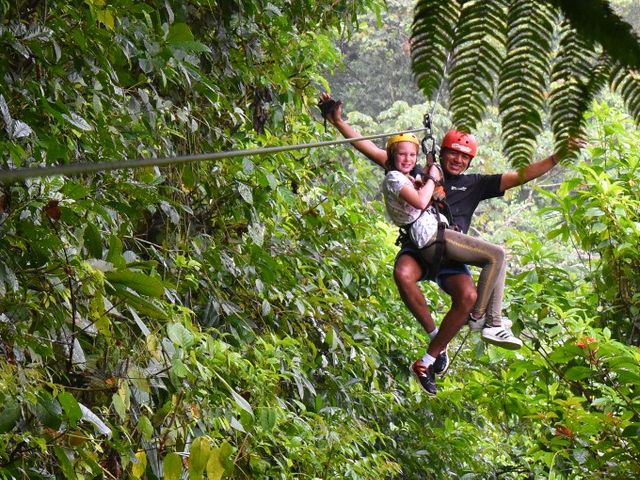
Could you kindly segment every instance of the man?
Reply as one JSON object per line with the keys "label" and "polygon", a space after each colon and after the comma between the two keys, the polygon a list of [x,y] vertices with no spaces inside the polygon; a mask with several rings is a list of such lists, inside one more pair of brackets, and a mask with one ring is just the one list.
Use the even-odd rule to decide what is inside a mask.
{"label": "man", "polygon": [[[415,362],[412,368],[427,393],[435,394],[435,374],[443,374],[448,366],[447,345],[464,324],[469,321],[472,330],[482,330],[483,340],[507,349],[519,349],[523,343],[510,332],[510,321],[502,318],[501,312],[505,272],[503,268],[490,301],[486,317],[481,319],[470,318],[470,313],[477,299],[476,289],[469,270],[465,265],[457,264],[444,265],[436,277],[437,284],[451,297],[451,307],[441,322],[440,330],[436,328],[423,293],[418,283],[426,278],[426,269],[415,249],[410,243],[404,243],[396,258],[394,269],[394,279],[403,301],[431,338],[427,355]],[[555,154],[533,163],[518,172],[508,172],[492,175],[464,174],[477,152],[477,144],[473,135],[451,129],[443,138],[440,154],[440,161],[444,175],[446,196],[453,222],[463,233],[467,233],[474,213],[480,201],[504,195],[505,191],[535,179],[552,169],[558,163]],[[323,93],[320,97],[320,105],[334,105],[331,109],[323,108],[323,115],[346,138],[359,137],[359,133],[342,118],[342,107],[340,102],[333,102],[328,94]],[[368,140],[352,141],[354,147],[374,162],[383,167],[387,159],[387,152]]]}

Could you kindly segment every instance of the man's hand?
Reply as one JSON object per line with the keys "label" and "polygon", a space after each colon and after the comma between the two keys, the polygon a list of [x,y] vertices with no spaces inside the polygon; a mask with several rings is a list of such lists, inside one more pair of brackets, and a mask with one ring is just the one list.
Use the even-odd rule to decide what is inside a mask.
{"label": "man's hand", "polygon": [[567,143],[568,143],[568,147],[569,151],[578,151],[585,147],[587,143],[584,139],[580,138],[570,138]]}
{"label": "man's hand", "polygon": [[[576,137],[572,137],[567,140],[566,145],[566,153],[577,153],[588,144],[584,139]],[[550,157],[552,159],[553,165],[556,165],[565,158],[561,155],[557,153],[553,153]]]}
{"label": "man's hand", "polygon": [[413,182],[413,184],[416,190],[420,189],[425,185],[426,181],[421,174],[417,174],[415,178],[415,179],[409,175],[409,179]]}

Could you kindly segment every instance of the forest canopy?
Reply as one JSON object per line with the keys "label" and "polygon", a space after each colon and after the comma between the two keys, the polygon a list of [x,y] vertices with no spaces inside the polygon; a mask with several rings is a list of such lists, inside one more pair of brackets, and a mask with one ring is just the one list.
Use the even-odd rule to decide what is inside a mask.
{"label": "forest canopy", "polygon": [[[513,353],[483,344],[477,335],[461,333],[452,349],[461,347],[437,397],[426,398],[407,368],[423,352],[428,341],[401,301],[392,278],[396,231],[385,223],[379,195],[380,173],[346,146],[83,175],[35,178],[0,184],[0,479],[94,478],[195,479],[315,478],[616,479],[640,476],[639,222],[640,145],[636,126],[619,96],[598,94],[589,100],[583,126],[589,147],[548,176],[478,211],[471,233],[506,245],[509,265],[505,310],[526,347]],[[424,112],[434,109],[434,129],[441,134],[454,120],[445,101],[435,106],[414,92],[403,97],[397,70],[410,74],[408,43],[413,6],[398,2],[276,0],[266,1],[0,0],[0,169],[98,163],[334,140],[336,131],[324,129],[316,104],[320,90],[343,98],[350,121],[364,133],[381,133],[420,126]],[[501,153],[501,126],[495,105],[473,127],[481,145],[474,170],[498,173],[510,167]],[[546,115],[530,155],[540,157],[554,147]],[[361,42],[373,63],[349,61],[339,50],[347,42]],[[433,284],[422,285],[438,321],[449,306]],[[362,83],[355,89],[342,68],[352,68]],[[621,1],[618,6],[634,18],[635,4]],[[372,59],[392,51],[398,64]],[[366,93],[376,100],[360,109]]]}

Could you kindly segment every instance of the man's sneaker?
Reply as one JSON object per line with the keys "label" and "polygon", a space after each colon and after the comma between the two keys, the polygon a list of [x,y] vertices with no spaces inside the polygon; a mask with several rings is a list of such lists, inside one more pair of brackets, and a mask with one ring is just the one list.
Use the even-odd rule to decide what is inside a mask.
{"label": "man's sneaker", "polygon": [[437,356],[435,361],[433,365],[433,370],[436,375],[441,375],[445,373],[449,366],[449,359],[447,351],[448,347]]}
{"label": "man's sneaker", "polygon": [[482,330],[485,324],[486,319],[484,315],[479,319],[474,319],[470,314],[468,318],[468,323],[470,330],[476,332]]}
{"label": "man's sneaker", "polygon": [[433,365],[427,366],[419,359],[412,365],[411,369],[413,373],[424,390],[430,395],[436,395],[437,391],[435,380],[435,375]]}
{"label": "man's sneaker", "polygon": [[521,348],[523,344],[521,340],[513,335],[513,334],[509,329],[502,327],[493,327],[492,326],[483,328],[481,336],[482,340],[500,347],[511,350],[516,350]]}

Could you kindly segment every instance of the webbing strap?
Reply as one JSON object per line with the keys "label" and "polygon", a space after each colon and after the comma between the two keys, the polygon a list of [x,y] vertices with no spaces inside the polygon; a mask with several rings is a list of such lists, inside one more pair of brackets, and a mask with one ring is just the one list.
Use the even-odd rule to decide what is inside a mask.
{"label": "webbing strap", "polygon": [[435,245],[434,257],[429,269],[429,277],[431,280],[435,280],[440,270],[441,264],[446,251],[446,242],[444,238],[444,232],[447,226],[444,222],[438,222],[438,228],[436,236]]}

